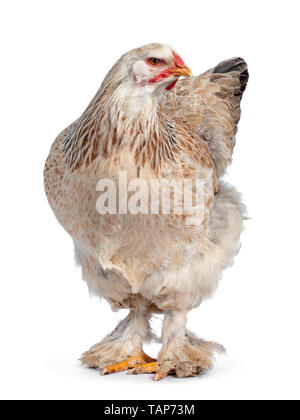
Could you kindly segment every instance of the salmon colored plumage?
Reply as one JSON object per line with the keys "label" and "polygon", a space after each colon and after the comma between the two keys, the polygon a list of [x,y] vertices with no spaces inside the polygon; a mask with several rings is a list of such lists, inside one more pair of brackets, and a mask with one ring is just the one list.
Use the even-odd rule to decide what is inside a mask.
{"label": "salmon colored plumage", "polygon": [[[91,293],[106,299],[114,309],[128,309],[128,315],[114,330],[81,357],[83,365],[101,369],[103,374],[127,370],[131,373],[154,373],[156,381],[172,373],[179,377],[193,376],[211,368],[214,352],[223,350],[221,345],[199,339],[185,327],[187,312],[199,305],[216,290],[222,272],[232,261],[239,249],[240,234],[243,228],[244,207],[236,190],[221,180],[231,161],[240,113],[240,101],[248,80],[247,64],[240,58],[228,59],[200,76],[191,77],[191,72],[174,49],[164,44],[151,44],[131,51],[122,56],[109,72],[96,95],[80,117],[58,135],[50,151],[44,170],[45,188],[50,205],[58,220],[74,240],[76,259]],[[192,191],[198,207],[202,209],[201,218],[192,218],[188,208],[181,214],[151,214],[148,207],[145,214],[100,214],[97,205],[99,179],[113,180],[118,186],[116,192],[121,193],[120,181],[122,173],[126,173],[128,183],[137,180],[149,187],[153,178],[160,183],[173,179],[200,181],[203,188],[200,198]],[[164,314],[165,318],[161,337],[162,346],[156,360],[143,353],[142,344],[154,338],[150,326],[150,319],[154,313]],[[97,326],[102,320],[88,320]]]}

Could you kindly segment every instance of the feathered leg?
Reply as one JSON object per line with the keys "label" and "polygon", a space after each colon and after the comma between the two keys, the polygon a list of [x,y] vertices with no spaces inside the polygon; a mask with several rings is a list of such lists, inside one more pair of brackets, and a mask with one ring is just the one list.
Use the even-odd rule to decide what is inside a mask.
{"label": "feathered leg", "polygon": [[107,336],[99,343],[93,346],[90,350],[83,354],[80,360],[85,365],[91,368],[98,368],[103,369],[102,374],[117,372],[133,368],[146,363],[155,361],[145,354],[142,349],[143,342],[148,341],[151,336],[151,332],[149,324],[149,313],[136,310],[131,310],[127,317],[119,323],[115,330],[111,334]]}
{"label": "feathered leg", "polygon": [[208,342],[197,338],[191,333],[186,330],[186,316],[187,312],[183,311],[169,311],[166,312],[162,335],[162,346],[156,363],[149,363],[135,368],[131,373],[156,372],[154,380],[159,380],[170,374],[174,374],[178,377],[195,376],[199,373],[205,372],[212,367],[213,355],[215,351],[223,352],[224,348],[219,344],[212,342]]}

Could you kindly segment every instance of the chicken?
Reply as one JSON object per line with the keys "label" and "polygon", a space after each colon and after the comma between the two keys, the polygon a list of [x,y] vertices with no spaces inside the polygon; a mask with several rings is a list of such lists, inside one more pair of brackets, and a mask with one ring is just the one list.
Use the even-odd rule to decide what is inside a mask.
{"label": "chicken", "polygon": [[[109,335],[81,356],[81,362],[88,367],[101,369],[103,374],[127,370],[131,373],[154,373],[154,379],[159,380],[170,374],[180,377],[193,376],[212,368],[215,352],[224,351],[221,345],[200,339],[186,328],[187,313],[213,294],[216,289],[223,270],[229,265],[239,250],[244,217],[244,207],[236,190],[221,180],[231,160],[240,113],[240,102],[248,80],[247,65],[243,59],[235,58],[224,61],[200,76],[194,77],[174,48],[161,44],[151,44],[130,51],[121,57],[108,73],[99,90],[80,118],[59,134],[51,148],[44,170],[45,191],[52,210],[60,223],[73,239],[75,246],[75,256],[91,294],[107,299],[113,309],[129,309],[128,315]],[[157,313],[164,314],[161,350],[155,360],[143,352],[143,344],[153,338],[150,326],[151,316]],[[189,205],[183,207],[183,195],[176,196],[175,189],[170,192],[170,205],[167,212],[160,201],[166,196],[165,182],[174,181],[181,186],[193,185],[186,194],[190,197]],[[158,195],[152,200],[152,181],[156,181]],[[105,180],[107,189],[100,183]]]}

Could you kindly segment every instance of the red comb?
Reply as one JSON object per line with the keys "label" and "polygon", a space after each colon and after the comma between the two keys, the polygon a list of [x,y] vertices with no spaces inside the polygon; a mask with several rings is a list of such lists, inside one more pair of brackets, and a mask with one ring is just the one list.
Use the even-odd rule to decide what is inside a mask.
{"label": "red comb", "polygon": [[175,60],[175,64],[177,67],[181,67],[181,68],[185,67],[185,63],[183,61],[180,56],[173,51],[172,52]]}

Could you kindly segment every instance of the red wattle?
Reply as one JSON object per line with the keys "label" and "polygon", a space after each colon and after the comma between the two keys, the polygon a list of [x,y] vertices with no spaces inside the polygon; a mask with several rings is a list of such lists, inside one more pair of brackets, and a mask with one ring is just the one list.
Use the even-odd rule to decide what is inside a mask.
{"label": "red wattle", "polygon": [[165,89],[169,91],[173,89],[175,86],[178,80],[178,79],[175,80]]}

